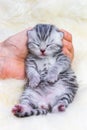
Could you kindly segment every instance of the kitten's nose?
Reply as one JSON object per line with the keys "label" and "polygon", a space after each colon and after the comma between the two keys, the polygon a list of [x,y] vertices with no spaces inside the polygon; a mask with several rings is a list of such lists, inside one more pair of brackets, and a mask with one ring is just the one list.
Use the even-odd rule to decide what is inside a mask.
{"label": "kitten's nose", "polygon": [[43,53],[45,52],[45,49],[43,49],[39,50]]}

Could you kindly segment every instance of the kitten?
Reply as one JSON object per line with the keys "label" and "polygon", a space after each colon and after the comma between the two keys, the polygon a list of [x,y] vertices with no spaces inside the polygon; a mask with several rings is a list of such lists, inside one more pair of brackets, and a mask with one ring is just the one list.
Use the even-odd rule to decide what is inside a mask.
{"label": "kitten", "polygon": [[13,107],[12,111],[15,116],[22,117],[24,117],[34,115],[47,114],[48,112],[52,113],[60,111],[64,111],[73,100],[78,88],[78,83],[77,85],[76,77],[74,73],[71,68],[71,63],[69,58],[63,54],[62,49],[63,45],[62,43],[63,33],[58,30],[54,25],[44,24],[37,24],[33,29],[28,31],[28,41],[27,46],[29,50],[29,55],[26,57],[25,66],[27,78],[27,82],[23,93],[19,100],[19,104],[14,106],[14,109]]}

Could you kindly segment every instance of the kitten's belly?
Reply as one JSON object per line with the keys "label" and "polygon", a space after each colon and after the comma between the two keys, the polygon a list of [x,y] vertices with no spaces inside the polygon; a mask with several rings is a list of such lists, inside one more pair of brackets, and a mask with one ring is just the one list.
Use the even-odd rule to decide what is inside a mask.
{"label": "kitten's belly", "polygon": [[44,103],[48,104],[52,104],[51,105],[56,101],[55,95],[56,97],[60,97],[63,93],[65,93],[67,89],[66,88],[66,87],[62,85],[62,81],[59,81],[54,84],[55,85],[50,86],[48,82],[48,84],[45,84],[45,86],[41,84],[42,85],[38,87],[34,90],[38,93],[39,93],[40,98],[41,100],[41,104],[46,104]]}
{"label": "kitten's belly", "polygon": [[55,64],[56,60],[56,58],[50,57],[46,57],[48,58],[44,58],[36,61],[37,66],[39,71],[42,71],[50,69],[50,67],[51,67]]}

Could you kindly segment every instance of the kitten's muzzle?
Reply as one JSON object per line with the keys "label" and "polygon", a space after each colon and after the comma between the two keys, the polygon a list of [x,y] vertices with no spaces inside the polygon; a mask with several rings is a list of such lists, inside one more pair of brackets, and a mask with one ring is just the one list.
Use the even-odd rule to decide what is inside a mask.
{"label": "kitten's muzzle", "polygon": [[42,49],[40,50],[42,55],[45,55],[45,49]]}

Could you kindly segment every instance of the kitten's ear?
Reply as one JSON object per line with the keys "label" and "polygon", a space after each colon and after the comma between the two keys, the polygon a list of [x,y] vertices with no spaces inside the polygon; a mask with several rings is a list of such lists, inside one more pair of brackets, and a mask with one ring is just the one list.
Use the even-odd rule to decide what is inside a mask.
{"label": "kitten's ear", "polygon": [[36,35],[35,30],[33,27],[32,29],[27,31],[28,41],[29,41],[35,38]]}
{"label": "kitten's ear", "polygon": [[28,38],[29,38],[31,31],[32,30],[28,30],[27,32]]}
{"label": "kitten's ear", "polygon": [[55,26],[55,30],[60,34],[60,38],[63,39],[64,35],[64,32],[60,31],[60,29],[56,27]]}
{"label": "kitten's ear", "polygon": [[62,40],[64,36],[64,33],[60,31],[59,33],[61,38]]}
{"label": "kitten's ear", "polygon": [[30,30],[27,31],[28,42],[29,44],[29,42]]}
{"label": "kitten's ear", "polygon": [[32,30],[28,30],[27,33],[28,39],[28,43],[32,37],[31,32],[32,34]]}

